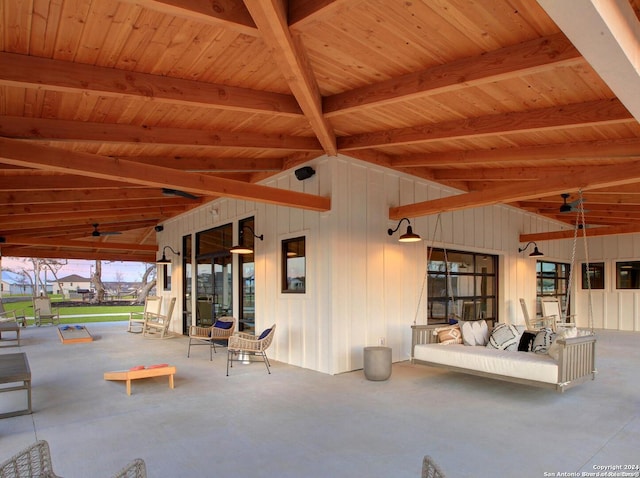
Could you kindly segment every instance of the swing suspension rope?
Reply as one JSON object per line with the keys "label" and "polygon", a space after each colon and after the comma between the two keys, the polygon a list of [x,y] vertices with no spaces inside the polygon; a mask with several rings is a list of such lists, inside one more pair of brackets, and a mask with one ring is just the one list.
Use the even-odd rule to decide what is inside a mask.
{"label": "swing suspension rope", "polygon": [[[425,267],[425,271],[419,297],[413,322],[413,325],[416,325],[422,301],[426,287],[428,277],[429,267],[437,233],[440,232],[440,239],[442,239],[441,224],[441,214],[439,213],[436,218],[436,222],[434,228],[430,248],[427,244],[427,262]],[[447,255],[446,248],[444,249],[445,272],[447,277],[446,286],[448,291],[451,291],[450,298],[453,303],[453,292],[450,286],[450,281],[447,264]]]}
{"label": "swing suspension rope", "polygon": [[588,312],[588,326],[592,333],[594,328],[593,321],[592,293],[590,274],[590,267],[587,242],[586,223],[584,211],[584,204],[582,190],[577,191],[579,196],[578,203],[578,213],[576,216],[574,231],[570,271],[567,292],[567,299],[565,304],[564,315],[565,319],[568,315],[570,302],[572,283],[575,266],[575,260],[578,237],[578,231],[582,229],[583,244],[585,256],[586,279],[588,294],[588,302],[587,306]]}

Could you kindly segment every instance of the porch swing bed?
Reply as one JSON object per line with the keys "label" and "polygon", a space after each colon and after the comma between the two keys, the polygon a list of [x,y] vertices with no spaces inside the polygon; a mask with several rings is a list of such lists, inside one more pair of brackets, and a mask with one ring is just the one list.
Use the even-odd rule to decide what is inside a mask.
{"label": "porch swing bed", "polygon": [[[593,330],[590,282],[587,274],[587,286],[589,293],[589,330],[578,330],[575,324],[562,319],[568,316],[567,311],[555,322],[556,328],[542,327],[536,330],[526,330],[525,326],[501,323],[493,327],[485,320],[460,321],[456,324],[437,328],[427,325],[417,325],[415,318],[412,328],[411,362],[445,369],[451,371],[555,390],[562,392],[588,380],[594,380],[596,375],[595,358],[596,337]],[[571,264],[574,265],[578,231],[582,229],[587,266],[588,260],[582,192],[580,190],[579,213],[576,217]],[[573,266],[569,278],[569,292],[571,288]],[[567,293],[567,308],[571,296]],[[434,229],[438,230],[439,216]],[[449,276],[446,287],[450,290]]]}

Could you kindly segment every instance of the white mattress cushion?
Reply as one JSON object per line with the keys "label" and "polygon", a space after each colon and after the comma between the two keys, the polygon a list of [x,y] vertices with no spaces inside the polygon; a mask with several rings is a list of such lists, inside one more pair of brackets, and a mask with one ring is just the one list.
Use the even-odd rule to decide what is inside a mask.
{"label": "white mattress cushion", "polygon": [[419,360],[505,376],[550,383],[557,383],[558,377],[558,367],[556,361],[547,355],[543,355],[527,352],[523,352],[493,349],[480,346],[448,345],[444,346],[439,344],[427,344],[423,345],[416,345],[414,349],[414,358]]}

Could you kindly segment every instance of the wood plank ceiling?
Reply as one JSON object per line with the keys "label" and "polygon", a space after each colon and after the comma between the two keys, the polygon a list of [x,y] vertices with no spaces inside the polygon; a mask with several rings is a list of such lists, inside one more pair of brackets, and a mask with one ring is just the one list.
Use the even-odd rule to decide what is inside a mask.
{"label": "wood plank ceiling", "polygon": [[[530,0],[427,1],[351,0],[244,0],[38,0],[24,1],[0,0],[0,239],[3,256],[154,261],[157,249],[154,225],[222,195],[320,211],[330,210],[332,199],[257,185],[260,180],[319,156],[343,154],[456,188],[461,193],[444,199],[390,208],[390,218],[411,217],[490,204],[512,204],[570,225],[576,212],[560,213],[563,192],[571,204],[582,189],[590,234],[640,232],[640,125],[631,112],[539,4]],[[626,4],[638,23],[640,0]],[[166,194],[168,189],[191,193],[195,198]]]}

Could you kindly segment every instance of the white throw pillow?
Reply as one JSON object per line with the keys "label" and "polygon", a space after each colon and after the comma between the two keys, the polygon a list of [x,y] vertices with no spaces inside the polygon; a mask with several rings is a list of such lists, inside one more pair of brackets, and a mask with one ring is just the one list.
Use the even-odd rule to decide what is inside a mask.
{"label": "white throw pillow", "polygon": [[515,325],[501,323],[496,326],[491,333],[489,340],[486,346],[488,348],[492,348],[502,350],[510,350],[517,351],[519,343],[522,334]]}
{"label": "white throw pillow", "polygon": [[554,336],[552,344],[548,348],[547,352],[550,356],[558,361],[561,345],[557,343],[558,339],[572,338],[578,336],[578,331],[576,327],[571,327],[567,328],[564,328]]}
{"label": "white throw pillow", "polygon": [[474,346],[477,345],[486,346],[489,337],[488,326],[485,320],[480,320],[478,321],[459,321],[460,328],[462,332],[462,336],[464,345]]}
{"label": "white throw pillow", "polygon": [[556,335],[551,328],[543,328],[537,333],[532,346],[532,352],[540,354],[548,354],[549,347],[551,346],[554,340]]}

